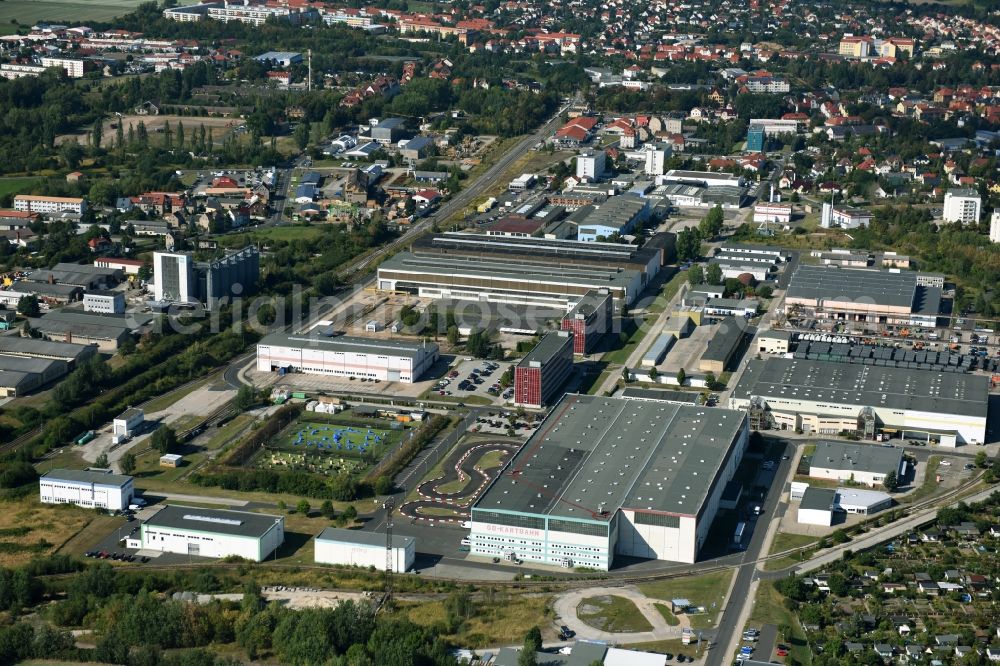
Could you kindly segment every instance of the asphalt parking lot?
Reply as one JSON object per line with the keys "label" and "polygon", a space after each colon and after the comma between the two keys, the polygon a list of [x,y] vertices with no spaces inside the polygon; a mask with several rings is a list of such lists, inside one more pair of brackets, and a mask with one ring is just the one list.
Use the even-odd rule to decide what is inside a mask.
{"label": "asphalt parking lot", "polygon": [[471,396],[478,396],[493,402],[502,396],[513,395],[512,388],[505,391],[499,389],[499,380],[512,364],[507,362],[480,360],[462,358],[453,365],[442,379],[434,385],[433,390],[442,395],[463,398]]}

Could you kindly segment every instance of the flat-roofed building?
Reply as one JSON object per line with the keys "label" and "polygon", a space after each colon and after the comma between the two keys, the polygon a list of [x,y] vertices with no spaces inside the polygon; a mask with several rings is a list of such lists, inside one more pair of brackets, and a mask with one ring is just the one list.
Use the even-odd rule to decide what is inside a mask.
{"label": "flat-roofed building", "polygon": [[869,226],[873,218],[873,214],[868,210],[854,207],[824,203],[822,207],[821,218],[821,227],[826,228],[835,227],[845,229],[851,229]]}
{"label": "flat-roofed building", "polygon": [[561,322],[561,330],[572,332],[574,344],[573,353],[578,354],[587,354],[591,352],[599,341],[611,329],[613,314],[613,306],[611,294],[605,289],[589,291],[563,318]]}
{"label": "flat-roofed building", "polygon": [[707,188],[727,186],[741,188],[745,186],[745,180],[742,176],[719,172],[698,171],[673,169],[668,171],[662,178],[663,182],[670,183],[695,184]]}
{"label": "flat-roofed building", "polygon": [[981,215],[982,199],[977,189],[971,188],[958,188],[949,190],[945,193],[942,217],[945,222],[968,224],[977,224]]}
{"label": "flat-roofed building", "polygon": [[645,286],[644,274],[639,271],[580,266],[576,267],[519,262],[515,257],[502,261],[491,259],[484,260],[450,255],[418,255],[402,252],[383,261],[378,267],[377,288],[381,290],[412,292],[423,298],[440,298],[526,305],[567,309],[591,290],[605,288],[612,294],[617,309],[631,304]]}
{"label": "flat-roofed building", "polygon": [[610,570],[616,555],[693,563],[706,540],[725,486],[733,477],[747,445],[749,432],[745,413],[724,409],[712,409],[654,401],[572,394],[564,397],[472,508],[470,540],[472,554],[571,567]]}
{"label": "flat-roofed building", "polygon": [[804,492],[801,498],[797,514],[797,523],[804,524],[826,526],[832,526],[837,491],[832,489],[809,486]]}
{"label": "flat-roofed building", "polygon": [[323,374],[408,383],[416,382],[439,358],[439,347],[431,342],[373,339],[351,336],[328,337],[314,334],[290,335],[283,333],[273,333],[264,337],[257,345],[257,370],[261,372],[288,371],[310,374]]}
{"label": "flat-roofed building", "polygon": [[792,208],[792,204],[770,203],[758,203],[754,208],[753,222],[758,223],[771,223],[776,224],[787,225],[791,222]]}
{"label": "flat-roofed building", "polygon": [[790,331],[776,330],[762,331],[756,336],[755,341],[757,347],[756,352],[762,354],[770,354],[779,355],[788,353],[790,351],[791,335]]}
{"label": "flat-roofed building", "polygon": [[185,555],[214,558],[237,557],[256,562],[263,561],[284,543],[284,517],[252,512],[214,509],[176,505],[167,505],[145,520],[140,527],[141,549]]}
{"label": "flat-roofed building", "polygon": [[831,266],[799,265],[792,274],[786,294],[785,304],[787,313],[802,311],[818,318],[886,324],[896,324],[935,327],[940,308],[941,287],[928,287],[919,283],[919,274],[911,271],[866,269]]}
{"label": "flat-roofed building", "polygon": [[109,470],[84,470],[54,469],[43,474],[39,479],[40,502],[50,504],[73,504],[86,508],[96,508],[114,511],[126,509],[135,495],[132,476],[112,474]]}
{"label": "flat-roofed building", "polygon": [[632,231],[638,223],[643,222],[650,216],[649,200],[630,194],[611,197],[599,206],[594,208],[579,224],[578,231],[578,241],[592,242],[607,238],[617,234],[626,234]]}
{"label": "flat-roofed building", "polygon": [[553,403],[560,388],[564,385],[572,370],[574,342],[572,333],[567,331],[548,332],[537,344],[514,368],[514,402],[520,405],[537,408]]}
{"label": "flat-roofed building", "polygon": [[124,293],[112,291],[89,291],[84,294],[83,305],[85,311],[110,314],[123,314],[126,307]]}
{"label": "flat-roofed building", "polygon": [[767,427],[833,435],[847,431],[871,440],[879,433],[906,438],[937,441],[945,445],[985,443],[989,385],[989,377],[951,372],[773,357],[763,360],[750,360],[730,398],[730,408],[749,410],[758,430]]}
{"label": "flat-roofed building", "polygon": [[330,564],[362,567],[385,571],[387,566],[388,556],[392,559],[391,568],[394,573],[404,573],[412,567],[415,559],[415,538],[401,535],[393,535],[388,554],[385,535],[379,532],[364,532],[357,530],[340,529],[327,527],[315,539],[314,561],[319,564]]}
{"label": "flat-roofed building", "polygon": [[87,209],[87,199],[71,197],[60,197],[36,195],[15,195],[14,200],[14,208],[18,211],[30,212],[46,214],[67,211],[82,215]]}
{"label": "flat-roofed building", "polygon": [[113,420],[113,434],[117,436],[131,437],[144,423],[144,413],[142,409],[138,408],[129,408]]}
{"label": "flat-roofed building", "polygon": [[676,235],[668,232],[656,233],[641,246],[627,243],[597,242],[584,242],[559,238],[525,238],[503,237],[463,232],[446,232],[416,239],[411,247],[413,255],[424,256],[444,254],[505,262],[513,261],[551,266],[578,267],[594,267],[633,270],[643,273],[645,282],[657,274],[663,266],[674,261]]}
{"label": "flat-roofed building", "polygon": [[825,441],[816,443],[815,451],[809,462],[809,476],[815,478],[840,481],[848,481],[873,486],[881,485],[890,472],[894,472],[900,477],[904,471],[903,449],[878,445]]}

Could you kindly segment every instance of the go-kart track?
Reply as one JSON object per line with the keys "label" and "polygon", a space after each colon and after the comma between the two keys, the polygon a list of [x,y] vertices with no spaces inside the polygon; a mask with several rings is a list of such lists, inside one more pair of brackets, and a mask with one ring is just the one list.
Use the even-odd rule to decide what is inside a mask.
{"label": "go-kart track", "polygon": [[[469,508],[479,496],[499,473],[510,458],[520,448],[520,444],[504,441],[461,443],[451,451],[442,465],[444,472],[442,476],[422,482],[416,489],[422,499],[409,502],[400,506],[399,512],[408,518],[440,522],[462,522],[470,517]],[[494,452],[500,453],[499,463],[486,470],[481,469],[480,463],[485,456]],[[462,486],[450,492],[441,492],[440,487],[463,482]]]}

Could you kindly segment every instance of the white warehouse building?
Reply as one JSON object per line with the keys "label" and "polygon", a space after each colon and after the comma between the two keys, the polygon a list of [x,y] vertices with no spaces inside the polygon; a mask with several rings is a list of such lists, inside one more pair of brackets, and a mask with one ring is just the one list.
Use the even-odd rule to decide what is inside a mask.
{"label": "white warehouse building", "polygon": [[809,476],[815,478],[842,481],[850,481],[871,486],[881,486],[889,472],[895,472],[898,478],[904,474],[906,465],[900,448],[873,445],[826,441],[816,443],[816,449],[810,460]]}
{"label": "white warehouse building", "polygon": [[134,496],[133,476],[113,474],[107,471],[56,469],[45,473],[39,478],[40,502],[50,504],[73,504],[86,508],[99,508],[113,511],[127,509]]}
{"label": "white warehouse building", "polygon": [[953,372],[774,357],[763,360],[750,360],[739,383],[730,396],[729,408],[750,410],[755,429],[801,430],[806,433],[836,435],[844,431],[855,432],[865,439],[874,440],[877,434],[935,442],[943,446],[985,443],[988,406],[989,378],[985,376]]}
{"label": "white warehouse building", "polygon": [[[315,562],[321,564],[333,564],[366,567],[373,567],[378,570],[385,571],[387,563],[387,551],[385,534],[333,528],[326,528],[315,538]],[[415,559],[415,538],[393,534],[391,553],[393,573],[404,573],[412,567]]]}
{"label": "white warehouse building", "polygon": [[471,554],[567,567],[582,566],[609,571],[616,555],[690,563],[696,561],[719,507],[724,488],[733,477],[747,445],[749,431],[745,414],[725,409],[713,409],[655,401],[571,394],[561,401],[471,509]]}
{"label": "white warehouse building", "polygon": [[416,382],[439,358],[439,347],[431,342],[376,339],[349,336],[289,335],[282,333],[271,333],[257,344],[257,370],[263,372],[279,371],[283,370],[311,374],[323,374],[408,383]]}
{"label": "white warehouse building", "polygon": [[219,558],[234,556],[257,562],[263,561],[284,543],[284,518],[280,516],[241,511],[223,510],[175,505],[167,505],[141,524],[140,539],[142,549],[202,557]]}

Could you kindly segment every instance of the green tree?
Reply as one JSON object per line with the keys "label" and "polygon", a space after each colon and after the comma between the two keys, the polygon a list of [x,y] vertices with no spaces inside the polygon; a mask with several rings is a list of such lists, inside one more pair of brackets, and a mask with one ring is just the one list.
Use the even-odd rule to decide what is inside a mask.
{"label": "green tree", "polygon": [[150,441],[151,446],[160,453],[161,456],[175,451],[179,445],[175,431],[168,426],[161,426],[152,435]]}
{"label": "green tree", "polygon": [[676,375],[676,379],[679,386],[683,386],[686,380],[686,373],[684,368],[680,368]]}
{"label": "green tree", "polygon": [[310,503],[305,499],[300,499],[296,506],[297,513],[307,517],[311,509]]}
{"label": "green tree", "polygon": [[393,482],[388,476],[378,476],[375,481],[373,488],[376,495],[387,495],[393,490]]}
{"label": "green tree", "polygon": [[136,459],[135,454],[130,451],[123,455],[120,461],[120,468],[122,473],[126,475],[130,475],[136,470]]}
{"label": "green tree", "polygon": [[308,146],[310,133],[310,127],[308,122],[304,121],[298,125],[294,131],[293,136],[297,146],[300,151],[304,150]]}
{"label": "green tree", "polygon": [[327,499],[322,502],[320,509],[320,514],[325,518],[329,520],[334,518],[336,516],[336,512],[331,500]]}
{"label": "green tree", "polygon": [[894,492],[899,487],[899,482],[897,474],[895,470],[891,470],[885,477],[883,481],[883,485],[886,490],[890,492]]}
{"label": "green tree", "polygon": [[704,270],[700,264],[696,264],[689,269],[688,274],[688,281],[690,285],[695,286],[703,284],[705,280]]}
{"label": "green tree", "polygon": [[708,389],[712,390],[716,383],[717,379],[713,372],[710,371],[705,374],[705,382]]}
{"label": "green tree", "polygon": [[32,294],[27,294],[20,297],[17,306],[17,312],[22,315],[28,317],[36,317],[40,316],[40,308],[39,301],[36,295]]}
{"label": "green tree", "polygon": [[59,153],[65,164],[70,169],[77,169],[84,155],[84,150],[75,139],[63,141],[60,147]]}
{"label": "green tree", "polygon": [[771,298],[773,292],[773,288],[769,285],[761,285],[756,288],[755,292],[758,297],[765,299]]}
{"label": "green tree", "polygon": [[239,411],[243,412],[248,410],[257,404],[258,400],[257,389],[251,385],[243,385],[240,388],[235,399],[235,405]]}
{"label": "green tree", "polygon": [[975,456],[974,463],[977,468],[984,469],[988,466],[988,454],[983,450],[979,450]]}
{"label": "green tree", "polygon": [[540,631],[536,625],[528,631],[525,637],[523,646],[518,656],[518,666],[537,666],[537,658],[536,653],[541,650],[542,642]]}
{"label": "green tree", "polygon": [[453,325],[448,327],[447,332],[447,339],[448,343],[452,346],[456,346],[458,344],[460,336],[459,331],[457,326]]}
{"label": "green tree", "polygon": [[99,454],[95,461],[95,466],[99,468],[107,468],[109,464],[107,453],[103,452]]}
{"label": "green tree", "polygon": [[720,285],[723,281],[723,273],[720,265],[716,263],[713,263],[708,265],[705,273],[708,284],[715,285]]}
{"label": "green tree", "polygon": [[699,224],[698,231],[701,238],[707,240],[711,240],[720,234],[723,228],[724,216],[723,212],[720,206],[716,204]]}
{"label": "green tree", "polygon": [[358,513],[356,508],[352,505],[348,505],[344,510],[342,514],[348,522],[352,522],[357,519]]}

